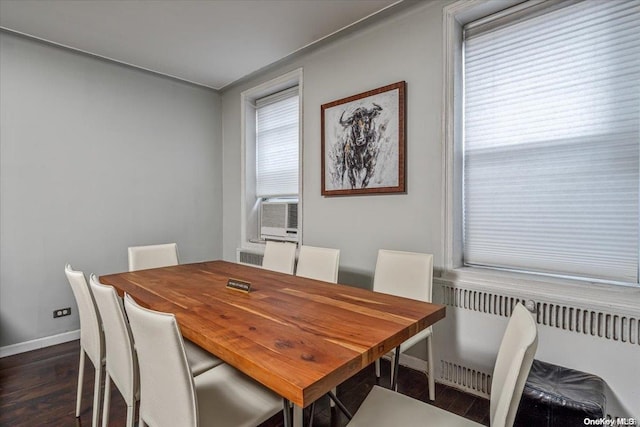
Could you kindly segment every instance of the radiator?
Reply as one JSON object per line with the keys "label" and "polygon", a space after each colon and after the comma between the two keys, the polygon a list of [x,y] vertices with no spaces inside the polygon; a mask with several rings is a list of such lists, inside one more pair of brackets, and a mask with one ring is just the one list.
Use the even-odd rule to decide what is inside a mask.
{"label": "radiator", "polygon": [[483,372],[448,361],[441,360],[441,371],[440,382],[454,387],[458,389],[462,389],[472,394],[489,399],[490,394],[491,384],[491,374]]}
{"label": "radiator", "polygon": [[[543,295],[538,294],[530,299],[518,289],[512,296],[507,290],[492,288],[485,290],[474,289],[445,282],[439,282],[441,291],[433,294],[437,302],[458,310],[480,314],[491,317],[509,318],[516,304],[521,303],[535,310],[534,317],[537,324],[564,333],[573,334],[594,340],[594,345],[600,348],[610,348],[609,343],[616,342],[619,351],[627,347],[626,354],[640,354],[640,315],[633,313],[620,313],[614,308],[599,307],[597,303],[590,307],[588,302],[570,301],[563,303],[559,301],[545,301]],[[484,369],[477,369],[473,362],[458,360],[450,354],[439,354],[439,369],[436,381],[481,397],[490,398],[492,374]],[[612,405],[608,403],[607,416],[612,419],[637,415],[620,408],[618,404]],[[626,393],[620,388],[620,382],[625,379],[608,377],[604,380],[614,380],[608,384],[614,394],[620,390],[626,395],[635,385],[621,387],[628,389]],[[628,377],[627,383],[638,374],[620,374],[621,377]]]}
{"label": "radiator", "polygon": [[[564,304],[556,304],[538,301],[534,303],[536,315],[536,320],[538,324],[599,338],[627,343],[634,345],[640,345],[640,319],[637,317],[620,315],[615,313]],[[443,285],[443,304],[454,307],[504,317],[510,317],[512,311],[516,304],[520,302],[524,304],[528,301],[515,297],[500,295],[493,293]]]}
{"label": "radiator", "polygon": [[238,263],[251,265],[258,266],[262,266],[263,254],[242,249],[237,249],[237,255],[236,260]]}

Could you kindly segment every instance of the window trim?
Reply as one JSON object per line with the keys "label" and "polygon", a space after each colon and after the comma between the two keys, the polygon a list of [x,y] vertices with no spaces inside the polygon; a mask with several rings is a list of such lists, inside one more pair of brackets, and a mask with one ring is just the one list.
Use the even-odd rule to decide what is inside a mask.
{"label": "window trim", "polygon": [[298,86],[299,106],[299,137],[298,178],[298,244],[302,244],[303,218],[302,212],[303,194],[303,173],[302,169],[303,145],[303,69],[299,68],[260,84],[241,93],[240,101],[241,141],[241,198],[240,202],[241,224],[240,248],[245,249],[253,249],[261,252],[264,248],[264,242],[250,241],[248,227],[254,224],[257,230],[258,224],[249,218],[247,191],[248,187],[247,176],[247,160],[248,154],[247,149],[252,143],[255,160],[255,130],[252,135],[248,130],[248,119],[255,121],[255,112],[252,116],[248,116],[248,109],[254,110],[255,100],[276,93],[294,86]]}
{"label": "window trim", "polygon": [[[620,307],[624,307],[632,312],[637,312],[638,308],[629,302],[640,296],[640,286],[623,286],[609,282],[601,283],[525,273],[464,266],[463,261],[462,216],[462,114],[462,61],[463,57],[462,38],[462,29],[465,24],[499,12],[517,5],[522,1],[514,0],[499,2],[488,0],[459,0],[443,8],[443,67],[442,130],[443,145],[442,156],[444,190],[442,194],[442,230],[441,234],[444,263],[439,281],[450,283],[465,283],[485,288],[508,289],[522,294],[553,293],[562,287],[564,296],[570,300],[614,302]],[[531,3],[521,4],[522,9],[542,2],[539,0],[531,0]],[[520,283],[517,288],[512,287],[514,282]]]}

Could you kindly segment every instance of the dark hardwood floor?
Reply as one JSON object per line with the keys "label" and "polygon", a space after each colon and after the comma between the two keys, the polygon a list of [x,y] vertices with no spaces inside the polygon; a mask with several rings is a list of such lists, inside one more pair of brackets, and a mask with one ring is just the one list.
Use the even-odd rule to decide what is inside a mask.
{"label": "dark hardwood floor", "polygon": [[[0,426],[91,426],[93,391],[93,366],[86,359],[81,416],[77,420],[74,415],[79,355],[79,341],[74,341],[38,350],[0,359]],[[436,401],[432,404],[484,424],[489,425],[489,401],[463,393],[449,387],[436,384]],[[338,396],[350,411],[355,412],[376,381],[372,364],[338,387]],[[400,392],[427,402],[428,390],[426,376],[416,371],[400,368],[398,383]],[[345,426],[348,419],[337,409],[330,410],[328,398],[324,397],[315,406],[314,427],[332,427]],[[109,427],[124,426],[125,422],[126,407],[118,391],[113,388],[111,402]],[[283,427],[283,415],[279,413],[260,427]],[[389,363],[383,360],[381,385],[389,385]],[[304,412],[308,418],[308,409]]]}

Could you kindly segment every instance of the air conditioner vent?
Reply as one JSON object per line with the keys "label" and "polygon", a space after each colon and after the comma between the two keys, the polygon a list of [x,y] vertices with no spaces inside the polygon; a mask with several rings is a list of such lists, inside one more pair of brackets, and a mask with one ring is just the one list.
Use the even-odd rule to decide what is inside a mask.
{"label": "air conditioner vent", "polygon": [[287,204],[288,211],[288,215],[287,218],[288,222],[286,226],[287,228],[296,229],[298,228],[298,204],[296,203]]}
{"label": "air conditioner vent", "polygon": [[262,208],[262,221],[261,226],[266,227],[283,228],[287,227],[287,205],[283,203],[270,203],[264,202]]}

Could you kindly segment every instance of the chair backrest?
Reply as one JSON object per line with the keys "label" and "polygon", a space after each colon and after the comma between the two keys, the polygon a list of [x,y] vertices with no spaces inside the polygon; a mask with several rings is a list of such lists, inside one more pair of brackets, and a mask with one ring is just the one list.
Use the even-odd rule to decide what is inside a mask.
{"label": "chair backrest", "polygon": [[139,306],[129,295],[125,295],[124,302],[134,340],[139,362],[140,376],[140,418],[148,425],[156,427],[198,426],[197,398],[195,392],[195,386],[185,353],[183,340],[177,323],[173,314],[157,312]]}
{"label": "chair backrest", "polygon": [[96,276],[92,274],[89,282],[99,314],[102,320],[106,350],[106,370],[129,406],[134,405],[138,383],[138,371],[137,358],[133,346],[132,338],[128,322],[125,317],[122,300],[112,286],[104,285],[99,282]]}
{"label": "chair backrest", "polygon": [[78,308],[80,323],[80,344],[96,368],[101,365],[104,352],[104,339],[102,331],[101,322],[90,288],[82,271],[74,271],[69,263],[65,265],[65,273],[72,289]]}
{"label": "chair backrest", "polygon": [[340,251],[339,249],[324,248],[302,245],[299,252],[296,273],[297,276],[320,280],[328,282],[337,283]]}
{"label": "chair backrest", "polygon": [[168,243],[170,244],[149,245],[145,246],[129,247],[128,251],[129,271],[135,271],[139,270],[163,267],[178,265],[177,243]]}
{"label": "chair backrest", "polygon": [[432,296],[433,255],[421,253],[386,250],[380,249],[378,254],[374,276],[373,291],[395,295],[427,302],[431,302]]}
{"label": "chair backrest", "polygon": [[262,264],[262,268],[270,270],[289,274],[293,274],[294,270],[296,249],[296,243],[267,241]]}
{"label": "chair backrest", "polygon": [[534,357],[537,347],[537,329],[536,324],[531,314],[522,304],[517,304],[514,309],[505,332],[499,349],[492,379],[490,409],[490,425],[496,427],[509,427],[513,425],[522,394]]}

